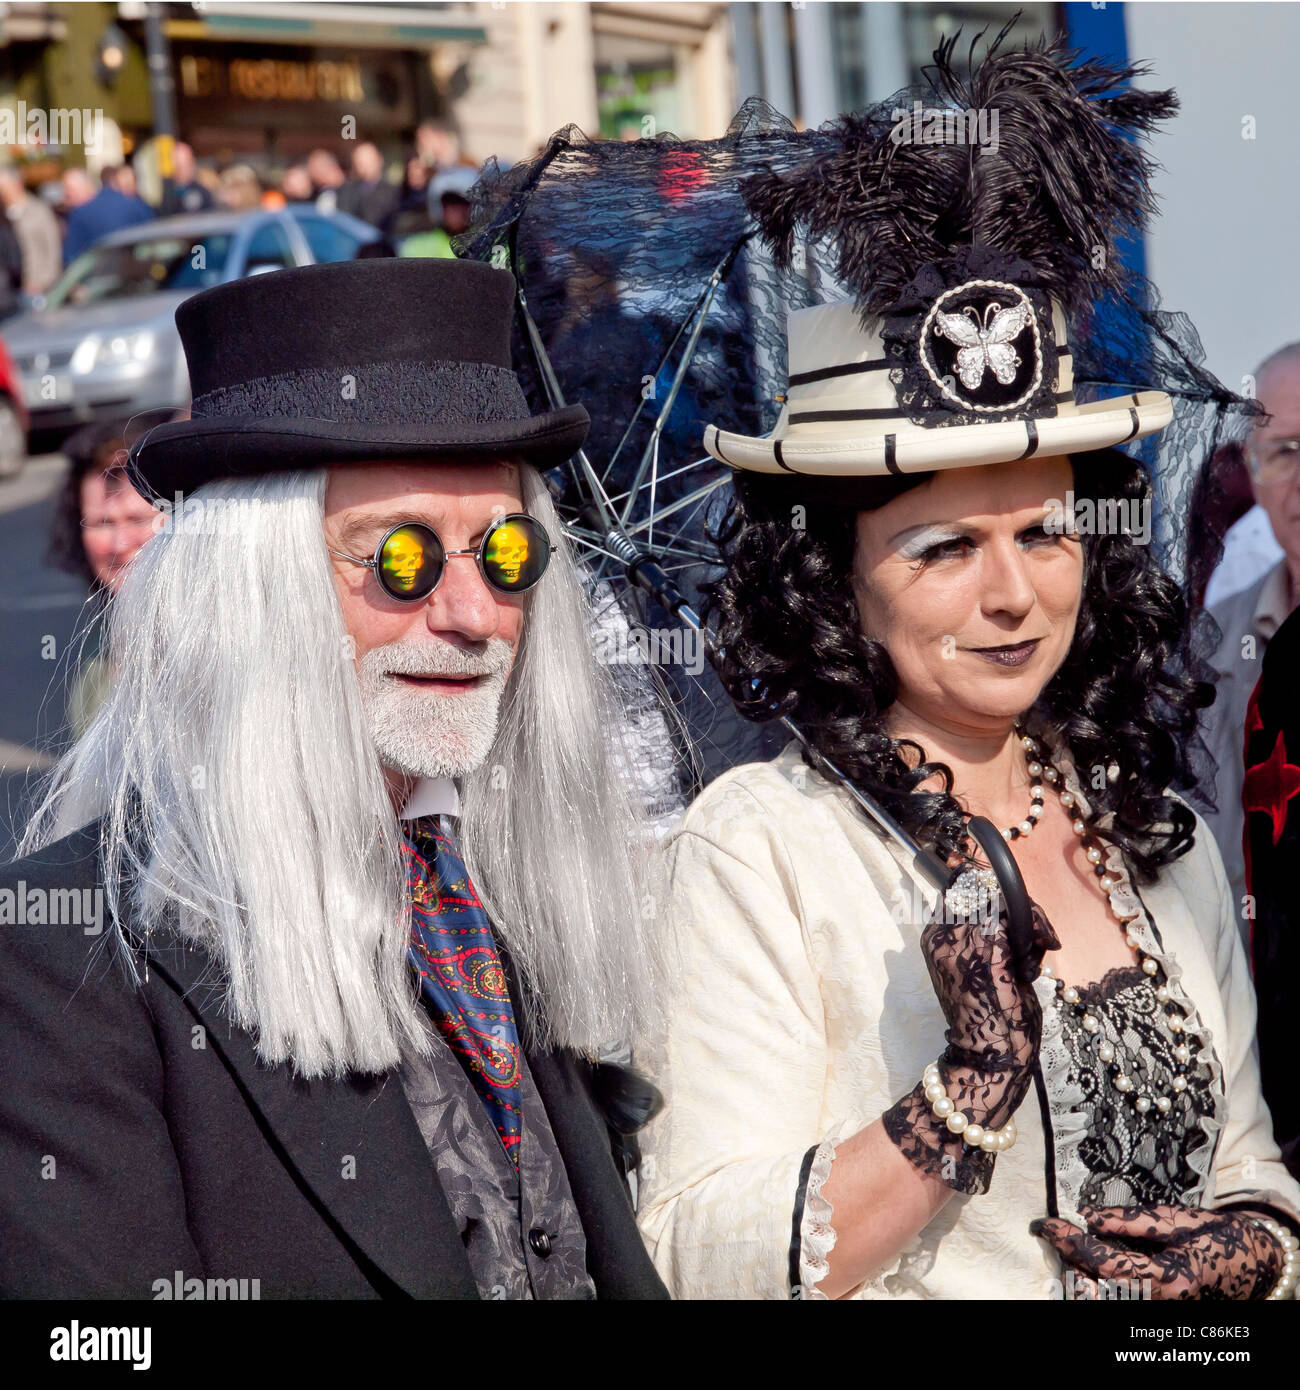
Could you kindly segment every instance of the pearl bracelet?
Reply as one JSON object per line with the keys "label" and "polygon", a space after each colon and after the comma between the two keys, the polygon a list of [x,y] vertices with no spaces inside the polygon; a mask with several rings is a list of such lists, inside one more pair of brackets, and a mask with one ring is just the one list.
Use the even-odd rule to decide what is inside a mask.
{"label": "pearl bracelet", "polygon": [[1011,1148],[1018,1137],[1015,1122],[1012,1118],[999,1130],[987,1129],[972,1121],[958,1109],[946,1092],[937,1063],[931,1063],[923,1073],[924,1094],[933,1114],[944,1122],[948,1130],[955,1135],[960,1135],[967,1146],[991,1153],[1002,1152]]}
{"label": "pearl bracelet", "polygon": [[1300,1246],[1300,1241],[1280,1224],[1263,1217],[1252,1217],[1254,1224],[1270,1233],[1283,1248],[1284,1256],[1283,1270],[1275,1286],[1267,1296],[1267,1300],[1281,1300],[1293,1298],[1300,1271],[1297,1266],[1297,1250]]}

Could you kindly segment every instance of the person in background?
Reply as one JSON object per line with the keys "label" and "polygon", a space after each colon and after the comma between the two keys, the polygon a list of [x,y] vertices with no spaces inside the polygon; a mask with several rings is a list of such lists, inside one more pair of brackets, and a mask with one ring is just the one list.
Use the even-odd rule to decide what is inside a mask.
{"label": "person in background", "polygon": [[416,154],[406,161],[404,177],[399,193],[399,213],[425,212],[428,207],[429,186],[431,176],[429,168]]}
{"label": "person in background", "polygon": [[1300,708],[1294,695],[1300,674],[1300,613],[1293,611],[1269,642],[1258,683],[1248,705],[1245,733],[1246,770],[1243,793],[1245,815],[1246,885],[1257,906],[1249,943],[1258,1009],[1257,1036],[1262,1091],[1272,1115],[1275,1138],[1290,1172],[1300,1181],[1300,1092],[1293,1075],[1294,984],[1300,964],[1300,916],[1290,879],[1300,846],[1300,781],[1295,763],[1300,760]]}
{"label": "person in background", "polygon": [[281,181],[281,191],[287,204],[300,204],[312,202],[315,195],[311,177],[305,164],[296,164],[286,169]]}
{"label": "person in background", "polygon": [[423,223],[403,238],[400,244],[400,255],[405,256],[453,258],[452,238],[468,230],[472,208],[467,194],[478,176],[476,170],[465,166],[459,166],[438,175],[430,183],[428,193],[429,211]]}
{"label": "person in background", "polygon": [[416,155],[432,174],[457,165],[463,162],[462,149],[459,136],[452,125],[443,118],[425,118],[416,129]]}
{"label": "person in background", "polygon": [[375,143],[367,141],[358,144],[352,155],[352,176],[339,188],[337,206],[339,210],[357,217],[382,230],[399,207],[398,189],[384,178],[384,159]]}
{"label": "person in background", "polygon": [[20,295],[22,286],[23,264],[21,246],[15,231],[8,221],[0,221],[0,321],[18,312],[21,307]]}
{"label": "person in background", "polygon": [[469,228],[471,211],[470,192],[478,178],[478,171],[470,166],[461,165],[440,174],[429,184],[430,209],[439,220],[440,224],[449,237],[457,237]]}
{"label": "person in background", "polygon": [[82,252],[107,233],[151,220],[154,215],[153,210],[136,196],[121,191],[115,184],[120,176],[118,169],[104,169],[102,184],[97,192],[93,191],[93,184],[84,170],[68,169],[63,176],[65,201],[68,208],[63,249],[63,260],[65,267]]}
{"label": "person in background", "polygon": [[221,173],[218,201],[225,208],[236,210],[254,210],[262,205],[262,186],[254,170],[248,164],[237,164],[228,167]]}
{"label": "person in background", "polygon": [[125,197],[139,199],[138,183],[134,167],[128,164],[105,167],[102,176],[103,181]]}
{"label": "person in background", "polygon": [[61,273],[61,238],[57,219],[45,200],[29,193],[20,171],[13,165],[0,170],[0,201],[19,244],[22,262],[22,292],[30,297],[45,293]]}
{"label": "person in background", "polygon": [[69,437],[62,446],[69,465],[51,525],[47,562],[85,581],[90,593],[91,617],[68,702],[68,722],[76,738],[82,736],[111,687],[111,669],[98,650],[105,604],[119,589],[133,561],[154,532],[159,513],[133,488],[124,471],[126,421],[119,420],[86,426]]}
{"label": "person in background", "polygon": [[331,150],[321,147],[311,151],[307,157],[306,168],[312,184],[313,196],[319,211],[326,213],[334,211],[338,203],[339,191],[346,179],[338,159]]}
{"label": "person in background", "polygon": [[212,194],[197,178],[197,167],[192,148],[184,142],[176,142],[173,149],[173,178],[164,196],[160,211],[162,215],[199,212],[211,210],[214,205]]}
{"label": "person in background", "polygon": [[431,168],[416,154],[408,158],[403,183],[400,190],[398,209],[389,222],[387,234],[397,248],[397,254],[404,256],[446,257],[451,254],[450,242],[441,226],[441,213],[430,208]]}
{"label": "person in background", "polygon": [[1243,849],[1243,744],[1247,703],[1260,674],[1263,656],[1273,635],[1300,599],[1300,374],[1300,341],[1277,350],[1255,371],[1258,399],[1268,413],[1255,425],[1245,444],[1244,455],[1254,498],[1264,512],[1284,556],[1251,585],[1209,609],[1222,634],[1212,662],[1219,676],[1214,703],[1204,715],[1204,737],[1217,765],[1213,784],[1201,788],[1217,809],[1204,815],[1220,848],[1243,937],[1248,943],[1251,917],[1245,913],[1247,895]]}
{"label": "person in background", "polygon": [[[1274,538],[1266,512],[1255,500],[1241,444],[1230,443],[1221,447],[1212,463],[1219,516],[1212,504],[1208,517],[1208,524],[1202,534],[1204,544],[1212,544],[1214,536],[1222,534],[1222,550],[1202,595],[1204,606],[1212,608],[1252,585],[1283,558],[1283,551]],[[1198,510],[1194,513],[1205,520],[1205,513]]]}
{"label": "person in background", "polygon": [[62,206],[65,218],[75,209],[91,201],[97,192],[97,185],[86,169],[78,167],[71,167],[63,171],[59,181],[62,194]]}

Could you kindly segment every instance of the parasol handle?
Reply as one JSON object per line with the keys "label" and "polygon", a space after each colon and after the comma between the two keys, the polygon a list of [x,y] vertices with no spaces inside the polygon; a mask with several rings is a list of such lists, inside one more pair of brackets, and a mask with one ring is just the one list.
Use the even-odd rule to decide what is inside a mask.
{"label": "parasol handle", "polygon": [[984,816],[972,816],[968,823],[968,831],[985,855],[998,882],[1000,894],[1007,914],[1007,933],[1018,978],[1023,982],[1032,982],[1039,974],[1040,962],[1033,959],[1033,922],[1031,901],[1017,864],[1000,830]]}

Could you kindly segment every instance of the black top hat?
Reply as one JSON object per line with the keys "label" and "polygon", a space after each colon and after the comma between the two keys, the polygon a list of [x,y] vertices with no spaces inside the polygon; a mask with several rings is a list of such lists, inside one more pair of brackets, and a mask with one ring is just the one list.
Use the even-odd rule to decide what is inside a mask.
{"label": "black top hat", "polygon": [[578,404],[531,416],[509,356],[515,281],[508,272],[470,261],[412,258],[329,263],[254,276],[206,290],[179,305],[175,316],[189,366],[193,418],[154,425],[130,445],[129,468],[138,488],[162,497],[194,489],[212,479],[374,460],[522,457],[544,468],[563,462],[583,443],[590,422]]}

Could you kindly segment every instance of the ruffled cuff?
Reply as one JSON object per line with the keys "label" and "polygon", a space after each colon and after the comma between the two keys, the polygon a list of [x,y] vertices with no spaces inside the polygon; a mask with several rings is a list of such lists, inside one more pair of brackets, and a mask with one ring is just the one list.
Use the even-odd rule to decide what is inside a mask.
{"label": "ruffled cuff", "polygon": [[791,1285],[794,1296],[801,1299],[825,1300],[827,1296],[816,1287],[829,1273],[829,1255],[837,1241],[832,1221],[832,1205],[821,1191],[830,1173],[838,1137],[838,1130],[811,1149],[805,1159],[802,1206],[796,1205],[794,1247],[792,1251]]}
{"label": "ruffled cuff", "polygon": [[[829,1256],[836,1243],[836,1233],[832,1222],[833,1206],[823,1193],[844,1125],[839,1125],[806,1155],[801,1173],[800,1193],[796,1205],[794,1239],[791,1252],[791,1276],[792,1296],[801,1300],[830,1300],[817,1286],[829,1274]],[[903,1261],[901,1252],[843,1296],[850,1297],[865,1293],[885,1298],[884,1280],[897,1271]]]}

